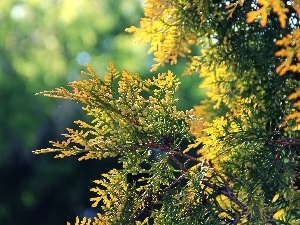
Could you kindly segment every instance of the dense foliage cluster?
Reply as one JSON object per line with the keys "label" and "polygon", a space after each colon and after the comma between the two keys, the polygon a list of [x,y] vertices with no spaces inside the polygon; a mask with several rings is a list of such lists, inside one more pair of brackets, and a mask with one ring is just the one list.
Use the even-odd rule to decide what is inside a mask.
{"label": "dense foliage cluster", "polygon": [[[111,63],[106,74],[101,80],[87,64],[90,79],[70,83],[72,91],[62,88],[42,93],[47,96],[70,99],[84,104],[83,110],[95,118],[89,123],[78,121],[79,130],[68,129],[67,141],[53,143],[54,148],[34,152],[58,152],[57,158],[82,153],[81,159],[117,157],[123,169],[113,169],[95,182],[99,185],[91,190],[96,193],[93,206],[101,205],[101,212],[92,220],[85,217],[81,222],[77,217],[76,224],[264,224],[300,224],[300,214],[299,117],[300,34],[299,21],[300,2],[275,0],[244,1],[172,0],[143,0],[145,18],[141,19],[140,27],[131,27],[126,30],[135,33],[140,41],[151,44],[149,53],[153,53],[156,64],[152,66],[153,71],[167,63],[176,64],[178,57],[188,57],[189,61],[184,76],[196,72],[204,79],[201,88],[207,89],[207,99],[193,110],[185,112],[178,111],[175,104],[177,100],[175,96],[180,81],[170,71],[159,75],[151,80],[142,80],[139,75],[124,71],[120,74]],[[197,158],[192,154],[195,149],[199,152]],[[129,178],[138,175],[137,179]]]}

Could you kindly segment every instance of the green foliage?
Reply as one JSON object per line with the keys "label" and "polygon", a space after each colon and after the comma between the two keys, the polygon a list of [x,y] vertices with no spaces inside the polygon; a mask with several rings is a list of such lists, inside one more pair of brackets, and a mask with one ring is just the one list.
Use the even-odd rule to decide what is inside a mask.
{"label": "green foliage", "polygon": [[[81,130],[68,129],[69,134],[64,135],[69,138],[61,143],[57,142],[52,144],[62,153],[56,156],[61,157],[87,152],[81,159],[113,157],[119,154],[130,154],[129,160],[124,160],[125,165],[134,166],[139,160],[138,164],[146,160],[147,156],[131,154],[133,149],[145,148],[147,151],[152,148],[161,148],[168,139],[171,145],[178,148],[183,138],[188,138],[188,126],[186,121],[188,117],[181,111],[178,111],[174,105],[177,100],[174,96],[179,84],[178,79],[170,72],[159,74],[158,78],[148,79],[143,81],[138,74],[132,74],[124,69],[121,76],[112,63],[111,63],[106,74],[102,80],[98,78],[95,73],[89,65],[86,65],[90,73],[83,73],[92,77],[88,80],[79,81],[68,83],[73,89],[71,92],[64,88],[59,88],[53,91],[47,92],[43,92],[44,95],[52,97],[69,99],[84,104],[83,110],[87,111],[87,115],[90,115],[94,117],[90,124],[82,121],[76,121]],[[35,152],[37,153],[47,151],[53,152],[56,149],[48,149]],[[132,170],[139,171],[139,168]],[[148,97],[142,97],[143,94]],[[120,77],[119,81],[116,80]]]}
{"label": "green foliage", "polygon": [[[299,156],[299,96],[298,68],[299,60],[299,28],[298,1],[286,2],[277,0],[225,2],[188,0],[184,1],[156,0],[144,0],[145,18],[142,18],[140,28],[132,26],[126,30],[137,34],[138,40],[151,44],[149,53],[153,53],[156,63],[151,70],[155,70],[166,63],[176,64],[178,58],[188,55],[190,60],[184,73],[185,75],[196,72],[204,79],[201,87],[206,89],[208,100],[186,113],[177,110],[175,96],[180,81],[170,72],[158,74],[156,78],[142,80],[138,74],[133,74],[125,70],[120,75],[111,62],[103,79],[99,79],[88,64],[89,80],[68,83],[72,91],[62,88],[42,93],[47,96],[73,100],[84,104],[83,110],[95,118],[90,123],[75,121],[79,126],[79,130],[68,129],[67,140],[62,142],[52,142],[54,148],[38,150],[34,153],[57,152],[56,158],[83,153],[79,159],[100,159],[106,157],[117,157],[123,169],[113,169],[100,180],[95,181],[99,186],[92,189],[98,196],[92,199],[96,207],[101,201],[103,213],[99,213],[93,221],[83,219],[82,224],[204,224],[265,224],[269,222],[281,224],[299,224],[300,213]],[[201,51],[197,54],[193,53],[193,45],[199,46]],[[133,181],[129,178],[135,175],[140,176]],[[196,148],[198,157],[192,155]],[[77,218],[76,225],[81,222]]]}

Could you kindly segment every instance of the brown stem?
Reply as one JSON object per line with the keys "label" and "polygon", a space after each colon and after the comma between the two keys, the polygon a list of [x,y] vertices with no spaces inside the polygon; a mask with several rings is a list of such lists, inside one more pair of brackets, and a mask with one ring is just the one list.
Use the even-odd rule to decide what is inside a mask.
{"label": "brown stem", "polygon": [[182,171],[186,172],[187,170],[185,166],[181,163],[179,162],[177,158],[174,157],[174,155],[169,155],[169,157],[174,163],[175,161],[175,163]]}
{"label": "brown stem", "polygon": [[281,138],[283,139],[275,140],[274,139],[274,143],[278,144],[280,146],[280,150],[279,151],[275,156],[273,162],[274,162],[273,165],[275,165],[281,154],[285,147],[286,148],[288,146],[299,146],[300,144],[300,140],[297,138]]}
{"label": "brown stem", "polygon": [[205,180],[202,180],[202,183],[206,186],[211,188],[215,191],[226,196],[227,197],[233,202],[239,206],[240,208],[245,209],[246,207],[243,203],[239,201],[235,195],[234,195],[229,187],[225,185],[225,187],[220,187],[216,185],[214,185]]}
{"label": "brown stem", "polygon": [[236,217],[232,223],[232,225],[237,225],[239,221],[240,221],[242,216],[246,213],[246,209],[243,209],[241,213]]}
{"label": "brown stem", "polygon": [[281,138],[283,139],[275,140],[274,141],[275,143],[280,145],[281,148],[284,148],[288,146],[299,146],[300,144],[300,139],[296,138]]}
{"label": "brown stem", "polygon": [[[134,223],[137,219],[140,216],[148,210],[149,210],[149,205],[152,205],[154,201],[159,199],[159,195],[168,191],[169,190],[183,179],[185,178],[185,174],[183,174],[180,176],[168,185],[168,186],[161,190],[156,193],[158,194],[150,195],[144,195],[143,198],[144,199],[148,198],[147,202],[143,208],[131,219],[132,223]],[[148,200],[151,199],[150,201]]]}
{"label": "brown stem", "polygon": [[188,155],[180,151],[174,151],[173,153],[177,155],[179,155],[188,159],[192,161],[200,163],[202,161],[200,160],[199,159]]}

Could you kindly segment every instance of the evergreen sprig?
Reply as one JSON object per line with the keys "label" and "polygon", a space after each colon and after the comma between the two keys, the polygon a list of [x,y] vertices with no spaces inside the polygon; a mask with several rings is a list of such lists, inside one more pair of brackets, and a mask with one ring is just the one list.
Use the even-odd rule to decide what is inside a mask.
{"label": "evergreen sprig", "polygon": [[[67,140],[62,142],[52,142],[54,148],[38,150],[34,153],[56,152],[58,157],[81,154],[80,159],[117,157],[123,169],[113,169],[96,182],[97,186],[91,190],[96,193],[93,206],[101,205],[103,211],[93,219],[76,219],[76,224],[264,224],[299,224],[300,213],[299,117],[299,2],[274,0],[249,1],[167,0],[144,0],[145,18],[141,19],[140,28],[134,27],[128,28],[127,32],[135,32],[139,40],[151,44],[149,53],[153,53],[155,61],[152,71],[167,63],[176,64],[178,57],[186,57],[190,59],[184,74],[197,72],[204,80],[201,86],[207,90],[208,99],[191,111],[184,112],[177,110],[175,94],[180,83],[178,78],[169,71],[151,79],[144,80],[137,74],[133,74],[125,70],[119,73],[111,62],[103,79],[99,79],[91,67],[87,65],[89,80],[70,82],[71,90],[60,88],[42,94],[52,97],[69,99],[84,104],[83,110],[94,118],[91,123],[76,120],[79,130],[68,129]],[[192,150],[197,150],[199,157],[192,156]],[[128,176],[140,176],[132,182]],[[196,54],[194,45],[201,49]],[[183,147],[184,142],[190,143],[187,147]]]}

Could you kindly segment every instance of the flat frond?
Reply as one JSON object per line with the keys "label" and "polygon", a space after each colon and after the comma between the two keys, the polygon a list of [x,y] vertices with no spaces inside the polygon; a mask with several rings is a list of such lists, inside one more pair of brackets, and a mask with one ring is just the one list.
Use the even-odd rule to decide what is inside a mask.
{"label": "flat frond", "polygon": [[276,68],[276,72],[280,75],[283,75],[290,71],[293,72],[300,72],[300,29],[296,28],[293,32],[292,34],[288,34],[285,38],[284,36],[281,40],[276,41],[276,45],[281,46],[282,46],[282,49],[276,52],[274,56],[281,57],[285,60]]}

